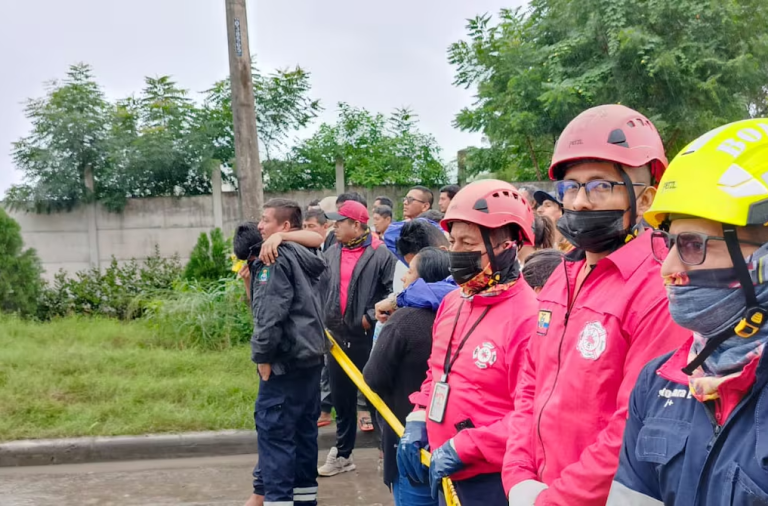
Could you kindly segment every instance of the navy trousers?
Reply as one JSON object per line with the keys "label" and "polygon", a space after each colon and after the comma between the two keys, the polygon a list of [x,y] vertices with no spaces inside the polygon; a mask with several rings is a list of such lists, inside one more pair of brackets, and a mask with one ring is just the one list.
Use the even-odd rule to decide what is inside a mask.
{"label": "navy trousers", "polygon": [[265,496],[264,506],[317,506],[317,481],[318,437],[317,420],[320,414],[320,379],[322,364],[314,367],[299,369],[280,376],[272,375],[268,381],[261,380],[254,416],[258,439],[258,463],[254,471],[254,493]]}

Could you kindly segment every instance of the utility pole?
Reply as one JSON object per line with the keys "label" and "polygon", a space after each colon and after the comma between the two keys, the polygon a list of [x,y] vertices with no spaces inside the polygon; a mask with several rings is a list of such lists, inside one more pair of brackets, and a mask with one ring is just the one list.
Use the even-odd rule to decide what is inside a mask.
{"label": "utility pole", "polygon": [[460,187],[463,187],[466,183],[466,166],[467,150],[463,149],[458,151],[457,156],[457,182]]}
{"label": "utility pole", "polygon": [[254,95],[253,91],[246,6],[246,0],[225,0],[226,12],[233,114],[236,164],[241,213],[243,220],[258,221],[261,215],[263,200],[263,191],[262,168],[259,157]]}
{"label": "utility pole", "polygon": [[336,157],[335,171],[336,191],[338,196],[345,193],[345,171],[344,160],[340,157]]}

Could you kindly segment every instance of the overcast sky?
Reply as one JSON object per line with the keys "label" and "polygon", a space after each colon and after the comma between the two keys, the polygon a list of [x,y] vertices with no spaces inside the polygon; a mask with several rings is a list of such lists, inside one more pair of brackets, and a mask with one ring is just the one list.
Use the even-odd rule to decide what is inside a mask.
{"label": "overcast sky", "polygon": [[[447,62],[446,51],[449,44],[465,36],[466,19],[485,12],[497,13],[500,8],[517,6],[524,0],[391,0],[384,2],[351,0],[248,0],[252,52],[257,53],[262,71],[299,64],[312,73],[313,97],[321,100],[326,109],[313,128],[323,120],[332,120],[339,100],[387,114],[397,107],[410,106],[419,114],[422,130],[434,134],[444,151],[446,161],[454,158],[457,150],[480,141],[478,135],[455,131],[450,124],[456,112],[472,102],[473,92],[452,87],[453,69]],[[23,101],[44,94],[43,82],[62,77],[71,63],[84,62],[91,64],[108,97],[119,98],[140,91],[144,76],[171,74],[181,86],[199,92],[228,73],[224,0],[47,0],[21,1],[1,0],[0,9],[0,197],[11,184],[20,180],[10,157],[11,143],[27,133],[29,125],[23,114]]]}

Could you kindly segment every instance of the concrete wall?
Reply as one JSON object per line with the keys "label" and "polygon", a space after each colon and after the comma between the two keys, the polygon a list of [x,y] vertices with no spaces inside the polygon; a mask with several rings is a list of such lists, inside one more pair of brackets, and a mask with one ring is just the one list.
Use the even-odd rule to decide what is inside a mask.
{"label": "concrete wall", "polygon": [[172,197],[130,199],[123,213],[111,213],[99,205],[78,207],[70,213],[40,214],[9,212],[20,224],[25,245],[36,249],[45,270],[45,278],[50,279],[61,269],[72,273],[92,267],[102,267],[110,263],[113,257],[121,263],[135,258],[141,260],[153,254],[155,247],[159,248],[161,256],[170,258],[177,253],[184,263],[195,244],[200,233],[214,229],[213,197],[209,195],[177,199]]}
{"label": "concrete wall", "polygon": [[46,273],[46,278],[51,278],[54,273],[61,269],[72,272],[90,268],[90,254],[88,228],[88,224],[86,220],[86,209],[82,207],[68,213],[44,215],[8,212],[20,224],[25,245],[35,249],[43,262]]}
{"label": "concrete wall", "polygon": [[[227,237],[232,234],[240,219],[239,202],[236,192],[222,192],[220,180],[214,175],[213,195],[177,198],[165,197],[130,199],[122,213],[111,213],[98,204],[81,206],[70,212],[50,214],[39,214],[8,211],[11,216],[19,222],[25,244],[37,251],[45,270],[44,277],[49,280],[61,269],[71,274],[92,267],[103,267],[110,263],[113,257],[120,263],[133,259],[142,260],[153,254],[156,245],[163,257],[169,258],[176,254],[185,264],[200,234],[219,226]],[[348,191],[357,191],[366,196],[371,206],[376,196],[385,195],[398,201],[408,190],[394,187],[357,188],[352,186]],[[334,195],[334,190],[298,191],[285,194],[266,194],[264,198],[281,197],[297,200],[302,207],[314,199]]]}
{"label": "concrete wall", "polygon": [[[61,268],[71,274],[92,267],[105,267],[113,257],[120,263],[134,259],[141,260],[153,254],[156,245],[159,249],[161,256],[169,258],[176,254],[185,263],[201,232],[221,227],[226,237],[231,235],[240,219],[239,202],[236,192],[222,192],[220,178],[214,173],[212,195],[179,198],[163,197],[130,199],[122,213],[113,213],[96,204],[79,207],[69,213],[39,214],[8,211],[19,222],[26,246],[34,248],[43,262],[45,278],[50,280]],[[398,205],[409,188],[389,187],[349,187],[347,191],[357,191],[365,196],[370,207],[377,196],[388,196]],[[284,194],[266,194],[265,199],[280,197],[294,199],[303,207],[312,200],[336,194],[333,189],[312,191],[297,191]]]}

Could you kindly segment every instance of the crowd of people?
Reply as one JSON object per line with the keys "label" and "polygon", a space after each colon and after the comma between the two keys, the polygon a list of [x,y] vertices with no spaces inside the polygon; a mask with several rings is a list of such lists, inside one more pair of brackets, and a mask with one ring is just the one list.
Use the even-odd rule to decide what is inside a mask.
{"label": "crowd of people", "polygon": [[[755,119],[724,125],[694,140],[669,163],[658,131],[647,117],[623,105],[591,107],[571,121],[558,139],[549,171],[554,192],[488,179],[440,188],[438,200],[428,187],[415,186],[402,198],[403,221],[394,221],[394,202],[378,196],[370,213],[364,197],[353,192],[312,202],[304,210],[295,202],[275,198],[266,204],[261,222],[238,226],[234,243],[236,256],[249,262],[242,272],[254,315],[252,355],[261,379],[254,415],[259,438],[259,463],[254,470],[254,493],[247,506],[317,504],[317,479],[355,470],[353,455],[357,430],[380,430],[383,480],[398,506],[446,505],[441,482],[450,477],[462,506],[768,505],[768,450],[759,427],[768,421],[763,401],[768,369],[761,359],[768,337],[768,176],[768,120]],[[327,330],[406,428],[401,438],[382,421],[328,351]],[[336,444],[318,469],[317,426],[330,425],[335,408]],[[431,451],[430,466],[422,464],[421,450]]]}

